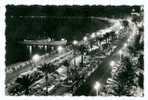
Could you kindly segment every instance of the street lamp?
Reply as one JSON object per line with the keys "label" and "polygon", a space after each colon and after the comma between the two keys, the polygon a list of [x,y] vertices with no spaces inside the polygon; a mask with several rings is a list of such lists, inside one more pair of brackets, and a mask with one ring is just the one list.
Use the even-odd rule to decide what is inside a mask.
{"label": "street lamp", "polygon": [[99,32],[95,33],[99,36],[101,33]]}
{"label": "street lamp", "polygon": [[128,38],[127,42],[128,41],[129,44],[132,38],[130,38],[132,37]]}
{"label": "street lamp", "polygon": [[119,32],[117,31],[115,32],[116,36]]}
{"label": "street lamp", "polygon": [[115,61],[111,61],[110,64],[112,70],[111,75],[112,79],[113,77],[113,70],[115,66],[116,62],[115,64]]}
{"label": "street lamp", "polygon": [[87,41],[88,38],[86,36],[82,39],[85,41]]}
{"label": "street lamp", "polygon": [[64,37],[63,39],[62,37],[61,41],[65,41]]}
{"label": "street lamp", "polygon": [[120,26],[120,30],[123,29],[123,26]]}
{"label": "street lamp", "polygon": [[76,41],[75,39],[73,42],[73,45],[77,45],[78,43],[77,39]]}
{"label": "street lamp", "polygon": [[91,36],[91,38],[94,38],[95,37],[95,33],[92,33]]}
{"label": "street lamp", "polygon": [[35,54],[32,58],[34,68],[35,66],[36,68],[36,65],[41,58],[38,54]]}
{"label": "street lamp", "polygon": [[63,48],[62,46],[58,46],[57,49],[57,50],[60,54],[61,52],[62,54]]}
{"label": "street lamp", "polygon": [[48,38],[49,43],[51,40],[51,38]]}
{"label": "street lamp", "polygon": [[111,61],[110,64],[111,68],[112,67],[115,65],[115,61]]}
{"label": "street lamp", "polygon": [[124,46],[125,49],[127,47],[127,43],[125,43]]}
{"label": "street lamp", "polygon": [[96,90],[96,96],[98,96],[98,92],[100,88],[101,85],[100,82],[96,81],[94,85],[94,89]]}
{"label": "street lamp", "polygon": [[73,41],[74,49],[74,67],[76,65],[75,52],[75,47],[78,43],[78,41],[76,40]]}
{"label": "street lamp", "polygon": [[37,54],[36,54],[32,57],[32,61],[35,63],[36,63],[40,60],[40,56]]}

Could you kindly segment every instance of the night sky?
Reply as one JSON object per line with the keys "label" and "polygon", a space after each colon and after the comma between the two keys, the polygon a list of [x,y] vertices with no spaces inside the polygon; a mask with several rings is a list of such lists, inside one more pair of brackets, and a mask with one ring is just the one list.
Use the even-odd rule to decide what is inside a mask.
{"label": "night sky", "polygon": [[[89,17],[95,16],[94,17],[100,16],[98,17],[122,17],[128,15],[129,15],[133,8],[137,11],[139,11],[140,6],[132,6],[134,7],[126,6],[87,6],[89,5],[81,6],[36,6],[38,5],[31,6],[27,6],[21,5],[17,6],[11,5],[7,5],[9,6],[6,6],[7,11],[6,14],[6,25],[7,23],[6,31],[6,35],[7,39],[15,39],[21,40],[25,38],[28,39],[36,39],[41,37],[42,38],[52,37],[53,38],[58,39],[64,36],[65,38],[65,35],[67,39],[70,39],[69,35],[66,34],[76,34],[80,35],[84,33],[88,33],[92,31],[97,31],[98,27],[102,28],[104,21],[99,20],[93,20]],[[75,18],[67,18],[65,17],[77,17]],[[31,17],[34,16],[36,17]],[[73,37],[76,38],[78,37]]]}

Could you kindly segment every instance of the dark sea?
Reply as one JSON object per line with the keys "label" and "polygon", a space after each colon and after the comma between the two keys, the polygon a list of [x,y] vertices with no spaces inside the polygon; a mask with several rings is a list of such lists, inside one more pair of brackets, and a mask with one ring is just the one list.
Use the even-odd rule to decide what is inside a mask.
{"label": "dark sea", "polygon": [[[6,25],[7,23],[6,30],[6,65],[9,65],[28,60],[32,55],[29,54],[29,50],[27,49],[26,45],[20,43],[25,39],[29,39],[31,40],[44,39],[51,38],[55,40],[61,40],[59,39],[64,38],[69,42],[75,40],[81,40],[85,35],[90,34],[93,32],[95,32],[110,25],[110,23],[106,21],[94,18],[75,18],[77,17],[71,18],[22,18],[24,17],[20,18],[15,17],[13,18],[6,18]],[[33,54],[37,52],[39,54],[43,54],[47,52],[43,49],[39,49],[35,48],[33,50]]]}

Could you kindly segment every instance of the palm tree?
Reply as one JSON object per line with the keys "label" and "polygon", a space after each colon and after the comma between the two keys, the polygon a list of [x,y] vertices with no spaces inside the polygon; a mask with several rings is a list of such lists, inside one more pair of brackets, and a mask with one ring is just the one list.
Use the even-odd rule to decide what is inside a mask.
{"label": "palm tree", "polygon": [[116,37],[115,31],[111,31],[113,32],[110,32],[110,36],[112,40],[117,38]]}
{"label": "palm tree", "polygon": [[24,90],[21,85],[17,83],[18,84],[14,83],[16,84],[10,86],[8,89],[8,94],[13,96],[16,95],[17,95],[17,96],[22,94],[22,90],[23,92]]}
{"label": "palm tree", "polygon": [[122,23],[123,27],[128,28],[129,26],[129,22],[127,20],[123,20]]}
{"label": "palm tree", "polygon": [[108,42],[108,33],[107,33],[103,35],[103,36],[105,40],[107,44]]}
{"label": "palm tree", "polygon": [[100,38],[100,44],[102,50],[102,45],[103,37]]}
{"label": "palm tree", "polygon": [[25,75],[22,76],[17,78],[15,82],[15,83],[19,85],[16,85],[20,87],[19,88],[18,92],[21,91],[19,92],[24,91],[25,96],[26,95],[29,95],[29,89],[30,91],[29,87],[37,80],[33,78],[35,77],[31,77],[33,76],[29,74]]}
{"label": "palm tree", "polygon": [[69,77],[69,73],[70,69],[69,68],[70,64],[69,64],[68,60],[65,60],[63,63],[63,65],[67,67],[67,79]]}
{"label": "palm tree", "polygon": [[109,89],[113,90],[109,93],[108,94],[108,95],[112,94],[110,95],[120,96],[124,95],[125,96],[130,96],[134,94],[132,93],[131,92],[132,86],[133,86],[135,85],[134,80],[136,75],[134,66],[132,64],[129,58],[128,57],[124,57],[122,60],[122,64],[121,65],[116,73],[115,75],[114,73],[113,80],[114,80],[109,88]]}
{"label": "palm tree", "polygon": [[40,73],[36,71],[30,74],[23,75],[19,77],[16,79],[14,84],[8,89],[8,93],[11,95],[21,95],[25,94],[26,95],[30,95],[30,90],[31,92],[30,86],[36,81],[43,77],[44,76]]}
{"label": "palm tree", "polygon": [[102,43],[103,39],[102,37],[97,37],[97,39],[99,43],[98,45],[102,46],[101,45],[101,41]]}
{"label": "palm tree", "polygon": [[54,72],[56,69],[58,67],[50,63],[49,64],[45,64],[41,67],[38,68],[38,70],[43,72],[45,76],[46,90],[46,96],[48,92],[48,74]]}
{"label": "palm tree", "polygon": [[70,65],[70,64],[68,60],[65,60],[63,63],[63,65],[67,67],[67,83],[68,83],[70,75],[69,71],[70,73],[70,67],[69,69]]}
{"label": "palm tree", "polygon": [[144,47],[142,43],[140,43],[141,34],[140,36],[140,34],[136,36],[134,41],[133,45],[128,47],[129,53],[133,55],[134,56],[136,56],[137,55],[139,50],[143,50],[143,46]]}
{"label": "palm tree", "polygon": [[86,54],[87,50],[87,49],[85,45],[80,45],[78,49],[80,51],[81,55],[81,64],[83,68],[83,57],[85,52]]}
{"label": "palm tree", "polygon": [[144,87],[144,75],[141,73],[138,77],[138,85],[141,86],[139,87],[143,89]]}
{"label": "palm tree", "polygon": [[142,54],[141,54],[138,59],[138,65],[137,63],[138,67],[139,68],[143,70],[144,70],[144,58]]}
{"label": "palm tree", "polygon": [[121,67],[122,67],[118,72],[114,78],[115,81],[119,82],[118,86],[115,90],[119,96],[123,95],[127,95],[128,96],[133,94],[130,94],[130,90],[134,84],[134,80],[136,73],[135,74],[135,69],[130,60],[128,57],[124,57],[122,60],[122,62]]}
{"label": "palm tree", "polygon": [[94,41],[92,40],[89,41],[90,47],[92,50],[93,46]]}

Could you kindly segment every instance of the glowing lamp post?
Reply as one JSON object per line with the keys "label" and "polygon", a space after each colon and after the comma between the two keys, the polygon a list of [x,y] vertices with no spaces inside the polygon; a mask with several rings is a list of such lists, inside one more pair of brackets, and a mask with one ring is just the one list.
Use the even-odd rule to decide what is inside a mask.
{"label": "glowing lamp post", "polygon": [[58,53],[62,53],[63,51],[63,47],[62,46],[58,46],[57,49]]}
{"label": "glowing lamp post", "polygon": [[91,36],[91,38],[94,38],[95,37],[95,33],[92,33]]}
{"label": "glowing lamp post", "polygon": [[116,36],[119,32],[117,31],[115,32]]}
{"label": "glowing lamp post", "polygon": [[76,41],[75,39],[73,42],[73,45],[77,45],[78,43],[77,39]]}
{"label": "glowing lamp post", "polygon": [[111,68],[112,67],[115,65],[115,61],[111,61],[110,64]]}
{"label": "glowing lamp post", "polygon": [[125,43],[124,46],[125,49],[127,47],[127,43]]}
{"label": "glowing lamp post", "polygon": [[82,39],[85,41],[89,40],[88,39],[86,36]]}
{"label": "glowing lamp post", "polygon": [[62,37],[61,41],[65,41],[64,37],[63,39]]}
{"label": "glowing lamp post", "polygon": [[75,54],[76,56],[75,52],[76,53],[75,51],[75,47],[78,43],[78,41],[76,40],[73,41],[74,49],[74,67],[76,64]]}
{"label": "glowing lamp post", "polygon": [[[112,61],[111,60],[110,65],[112,69],[112,72],[114,68],[116,63],[114,62],[116,61]],[[113,73],[111,73],[112,75],[113,78]]]}
{"label": "glowing lamp post", "polygon": [[120,26],[120,30],[124,29],[123,28],[123,26]]}
{"label": "glowing lamp post", "polygon": [[127,40],[129,44],[130,41],[130,38]]}
{"label": "glowing lamp post", "polygon": [[35,67],[36,65],[39,61],[40,60],[40,56],[37,54],[35,54],[32,58],[32,60]]}
{"label": "glowing lamp post", "polygon": [[96,96],[98,96],[98,92],[100,88],[101,85],[97,80],[94,85],[94,88],[96,92]]}
{"label": "glowing lamp post", "polygon": [[40,56],[37,54],[35,54],[32,58],[33,62],[37,63],[40,59]]}
{"label": "glowing lamp post", "polygon": [[99,32],[95,33],[99,36],[101,33]]}

